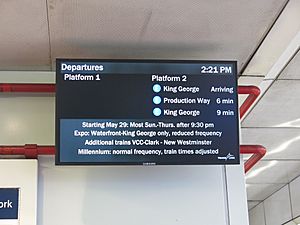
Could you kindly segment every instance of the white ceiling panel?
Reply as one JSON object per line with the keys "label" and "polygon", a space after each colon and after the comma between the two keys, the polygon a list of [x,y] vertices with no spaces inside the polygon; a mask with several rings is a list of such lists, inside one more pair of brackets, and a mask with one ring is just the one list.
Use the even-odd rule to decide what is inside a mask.
{"label": "white ceiling panel", "polygon": [[249,184],[263,184],[261,183],[270,184],[282,184],[287,183],[294,179],[296,177],[300,175],[300,161],[282,161],[273,160],[269,161],[261,161],[256,164],[246,175],[246,183]]}
{"label": "white ceiling panel", "polygon": [[[300,187],[300,177],[299,177],[291,182],[289,187],[290,187],[291,202],[292,206],[292,213],[294,217],[300,215],[300,191],[299,193]],[[300,221],[300,218],[299,219]]]}
{"label": "white ceiling panel", "polygon": [[249,213],[249,223],[252,225],[266,225],[265,220],[264,203],[262,202],[252,209]]}
{"label": "white ceiling panel", "polygon": [[252,85],[259,86],[263,80],[265,78],[262,76],[256,76],[258,77],[250,76],[240,76],[238,80],[238,85],[245,86]]}
{"label": "white ceiling panel", "polygon": [[281,225],[292,218],[291,212],[290,197],[289,193],[288,186],[285,186],[274,194],[264,201],[265,217],[266,221],[266,225]]}
{"label": "white ceiling panel", "polygon": [[50,70],[50,53],[48,29],[46,1],[34,0],[24,0],[20,1],[14,0],[8,1],[0,1],[0,70]]}
{"label": "white ceiling panel", "polygon": [[242,136],[241,141],[242,144],[260,144],[267,148],[267,152],[263,159],[265,160],[268,159],[290,159],[288,160],[296,159],[300,160],[300,129],[296,128],[242,128],[242,133],[241,131]]}
{"label": "white ceiling panel", "polygon": [[300,51],[298,51],[298,52],[285,69],[284,69],[279,77],[279,79],[300,79]]}
{"label": "white ceiling panel", "polygon": [[248,205],[248,211],[252,209],[260,203],[262,201],[253,201],[249,200],[251,201],[247,201]]}
{"label": "white ceiling panel", "polygon": [[254,56],[251,60],[244,72],[245,75],[265,75],[269,73],[272,68],[277,62],[281,56],[290,46],[289,46],[299,31],[300,27],[300,0],[289,0],[286,7],[259,48]]}
{"label": "white ceiling panel", "polygon": [[247,184],[247,199],[253,201],[261,201],[265,199],[284,186],[286,184]]}
{"label": "white ceiling panel", "polygon": [[281,10],[286,0],[274,0],[262,1],[258,0],[248,1],[233,0],[227,1],[218,0],[206,1],[190,0],[186,1],[174,0],[168,0],[164,1],[156,0],[151,1],[147,0],[139,1],[132,0],[122,1],[112,0],[108,1],[82,0],[72,1],[50,0],[48,5],[51,43],[52,61],[57,57],[124,58],[148,58],[189,59],[237,59],[240,65],[244,64],[248,59]]}
{"label": "white ceiling panel", "polygon": [[270,88],[242,123],[243,128],[244,127],[300,127],[300,112],[299,108],[300,96],[300,80],[279,80],[274,82]]}

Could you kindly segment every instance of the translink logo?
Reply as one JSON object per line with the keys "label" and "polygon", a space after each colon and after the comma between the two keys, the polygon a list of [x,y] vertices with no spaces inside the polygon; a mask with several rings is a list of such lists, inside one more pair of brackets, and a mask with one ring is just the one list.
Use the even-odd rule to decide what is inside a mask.
{"label": "translink logo", "polygon": [[229,152],[227,156],[218,157],[219,160],[226,160],[224,161],[230,160],[234,160],[235,158],[235,156],[230,153]]}

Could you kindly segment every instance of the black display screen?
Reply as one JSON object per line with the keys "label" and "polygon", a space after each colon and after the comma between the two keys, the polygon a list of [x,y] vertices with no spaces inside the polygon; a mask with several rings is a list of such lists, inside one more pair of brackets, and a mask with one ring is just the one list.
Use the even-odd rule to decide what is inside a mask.
{"label": "black display screen", "polygon": [[61,165],[170,165],[227,164],[239,164],[239,130],[236,61],[228,61],[134,60],[101,60],[57,59],[56,68],[56,164]]}

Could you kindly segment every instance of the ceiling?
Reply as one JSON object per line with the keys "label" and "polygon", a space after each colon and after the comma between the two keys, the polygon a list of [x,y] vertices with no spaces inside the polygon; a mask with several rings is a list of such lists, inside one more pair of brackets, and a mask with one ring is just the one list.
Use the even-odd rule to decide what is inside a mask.
{"label": "ceiling", "polygon": [[0,70],[54,70],[54,62],[57,57],[104,58],[121,58],[212,59],[237,59],[240,69],[246,64],[255,50],[269,30],[284,6],[287,0],[269,0],[265,1],[255,0],[250,1],[244,0],[213,0],[209,1],[189,0],[185,1],[177,0],[128,0],[124,1],[112,0],[104,0],[100,1],[94,0],[23,0],[0,1]]}
{"label": "ceiling", "polygon": [[[0,1],[0,81],[5,76],[9,81],[9,76],[19,76],[19,82],[28,82],[27,75],[32,74],[36,77],[29,76],[33,82],[43,82],[45,76],[53,76],[47,71],[55,71],[55,58],[139,58],[172,59],[210,59],[237,60],[241,76],[238,81],[240,85],[250,84],[260,86],[263,94],[255,106],[242,122],[242,144],[263,144],[269,152],[247,175],[247,185],[249,208],[253,207],[299,175],[300,169],[300,112],[298,104],[300,100],[300,53],[296,54],[299,48],[300,14],[300,0],[251,0],[213,0],[209,1],[189,0],[184,1],[178,0],[128,0],[124,1],[110,0],[43,0],[9,1]],[[24,71],[21,76],[12,71]],[[38,73],[29,71],[43,71]]]}

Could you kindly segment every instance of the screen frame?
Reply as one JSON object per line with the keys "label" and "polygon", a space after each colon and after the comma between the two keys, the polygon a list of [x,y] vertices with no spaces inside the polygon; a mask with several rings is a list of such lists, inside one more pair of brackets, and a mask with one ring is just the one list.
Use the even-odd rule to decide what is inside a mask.
{"label": "screen frame", "polygon": [[[127,63],[167,63],[198,64],[202,63],[209,64],[232,64],[233,71],[232,73],[236,76],[235,83],[236,90],[234,94],[237,101],[235,109],[236,113],[237,125],[237,136],[238,146],[240,146],[240,122],[238,100],[238,85],[237,60],[189,60],[155,59],[102,59],[80,58],[56,58],[56,70],[55,79],[60,73],[60,66],[62,62],[85,62],[90,63],[96,62]],[[60,145],[59,141],[60,127],[60,118],[58,118],[58,99],[57,97],[60,93],[57,85],[56,84],[55,92],[56,90],[55,103],[55,142],[56,146],[55,157],[55,164],[61,166],[100,166],[147,166],[162,165],[166,166],[179,165],[240,165],[240,153],[236,163],[231,161],[220,161],[220,163],[200,162],[202,163],[163,163],[135,162],[84,162],[64,162],[60,161]],[[57,84],[57,78],[55,83]]]}

